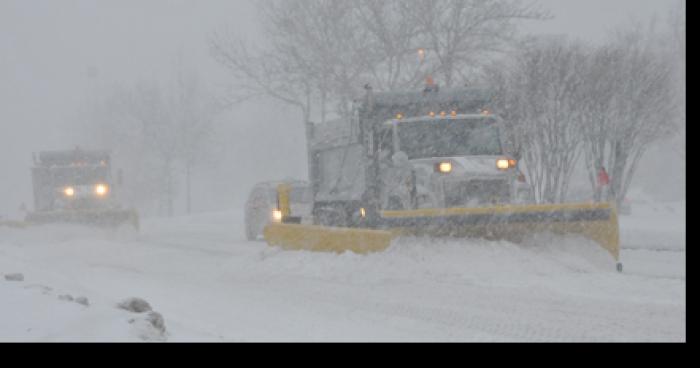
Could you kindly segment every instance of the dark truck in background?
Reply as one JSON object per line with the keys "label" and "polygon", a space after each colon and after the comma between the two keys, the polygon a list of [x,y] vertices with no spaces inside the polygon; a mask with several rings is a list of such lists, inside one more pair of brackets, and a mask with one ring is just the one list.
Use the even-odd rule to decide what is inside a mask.
{"label": "dark truck in background", "polygon": [[128,224],[138,229],[139,225],[139,216],[135,210],[122,208],[118,198],[118,189],[121,182],[121,172],[117,176],[117,181],[113,178],[110,152],[101,150],[84,150],[77,148],[73,150],[59,151],[44,151],[33,155],[34,165],[31,170],[34,200],[34,211],[27,215],[26,222],[30,224],[65,223],[95,226],[117,227],[123,224]]}

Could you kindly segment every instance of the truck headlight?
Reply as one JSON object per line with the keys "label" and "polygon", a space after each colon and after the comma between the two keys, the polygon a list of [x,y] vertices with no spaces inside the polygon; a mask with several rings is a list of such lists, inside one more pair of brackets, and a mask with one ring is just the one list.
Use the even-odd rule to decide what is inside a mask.
{"label": "truck headlight", "polygon": [[272,211],[272,217],[273,221],[278,223],[282,222],[283,216],[282,211],[278,209],[276,209]]}
{"label": "truck headlight", "polygon": [[103,184],[100,184],[96,185],[94,190],[96,195],[102,197],[108,194],[109,190],[109,188],[107,185]]}
{"label": "truck headlight", "polygon": [[66,187],[65,189],[64,187],[63,194],[67,197],[71,197],[75,196],[75,189],[72,187]]}
{"label": "truck headlight", "polygon": [[508,170],[510,167],[510,163],[508,159],[499,159],[496,161],[496,165],[499,170]]}
{"label": "truck headlight", "polygon": [[453,167],[452,163],[448,162],[442,162],[437,165],[437,171],[441,173],[446,174],[451,173],[453,169]]}

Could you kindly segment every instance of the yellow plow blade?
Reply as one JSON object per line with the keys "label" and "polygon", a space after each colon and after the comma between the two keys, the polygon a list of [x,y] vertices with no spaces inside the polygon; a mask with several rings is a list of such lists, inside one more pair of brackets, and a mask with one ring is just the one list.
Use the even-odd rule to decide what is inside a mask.
{"label": "yellow plow blade", "polygon": [[519,243],[526,237],[536,233],[549,232],[561,235],[573,234],[580,235],[597,243],[619,261],[620,252],[619,245],[619,227],[616,209],[610,204],[593,204],[583,203],[577,204],[532,205],[511,205],[477,208],[427,209],[403,211],[386,211],[381,213],[383,227],[390,229],[397,235],[467,237],[475,237],[496,240],[501,239]]}
{"label": "yellow plow blade", "polygon": [[0,221],[0,228],[4,227],[13,228],[22,228],[26,227],[26,223],[25,222],[15,221]]}
{"label": "yellow plow blade", "polygon": [[[361,254],[382,251],[389,247],[392,238],[402,236],[469,237],[511,241],[520,244],[526,237],[539,233],[550,233],[562,235],[575,234],[592,240],[608,251],[618,263],[618,270],[621,272],[618,217],[615,207],[606,203],[577,203],[573,204],[532,205],[507,205],[471,208],[427,209],[380,212],[379,222],[373,226],[381,230],[372,230],[353,228],[337,228],[296,224],[270,224],[264,230],[264,237],[268,244],[291,250],[302,250],[326,252],[337,252],[350,251]],[[283,214],[289,215],[289,187],[281,184],[278,190],[278,204]]]}
{"label": "yellow plow blade", "polygon": [[392,233],[388,231],[344,228],[338,228],[293,224],[270,224],[264,230],[264,237],[269,245],[278,246],[288,250],[303,250],[321,252],[332,252],[341,253],[345,251],[350,251],[360,254],[382,251],[389,247],[392,239]]}

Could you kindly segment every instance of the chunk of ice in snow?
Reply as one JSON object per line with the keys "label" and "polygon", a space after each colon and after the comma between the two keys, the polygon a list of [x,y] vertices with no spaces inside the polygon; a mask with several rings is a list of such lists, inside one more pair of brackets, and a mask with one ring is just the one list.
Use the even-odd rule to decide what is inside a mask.
{"label": "chunk of ice in snow", "polygon": [[22,273],[14,273],[12,274],[5,274],[4,277],[6,281],[24,281],[24,277]]}
{"label": "chunk of ice in snow", "polygon": [[130,298],[125,300],[118,304],[118,307],[125,310],[136,313],[143,313],[152,311],[150,304],[146,301],[140,298]]}

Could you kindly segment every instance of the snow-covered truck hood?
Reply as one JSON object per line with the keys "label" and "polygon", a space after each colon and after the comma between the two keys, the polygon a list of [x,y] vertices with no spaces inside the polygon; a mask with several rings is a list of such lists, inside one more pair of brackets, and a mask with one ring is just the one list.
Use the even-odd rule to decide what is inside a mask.
{"label": "snow-covered truck hood", "polygon": [[[469,201],[471,205],[477,205],[486,201],[491,201],[494,196],[499,197],[500,201],[509,202],[512,198],[512,185],[515,180],[515,170],[499,170],[496,166],[496,161],[504,156],[474,156],[472,157],[448,157],[410,160],[411,164],[415,173],[417,194],[421,199],[417,205],[421,208],[432,208],[454,206],[465,206]],[[444,162],[452,163],[452,172],[445,174],[436,172],[435,166]],[[467,196],[465,191],[473,193]],[[472,187],[465,189],[464,185]]]}
{"label": "snow-covered truck hood", "polygon": [[491,177],[496,176],[507,176],[510,172],[499,170],[496,166],[496,161],[504,156],[478,156],[474,157],[457,157],[439,158],[417,159],[409,161],[417,171],[424,171],[428,173],[433,173],[435,165],[445,162],[452,162],[453,171],[448,175],[453,176],[487,176]]}

